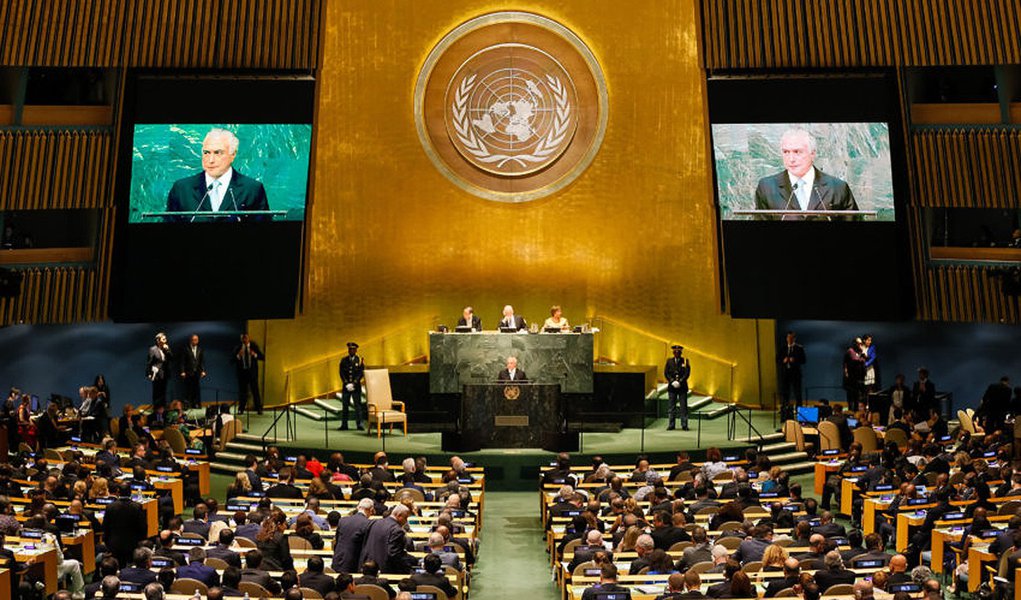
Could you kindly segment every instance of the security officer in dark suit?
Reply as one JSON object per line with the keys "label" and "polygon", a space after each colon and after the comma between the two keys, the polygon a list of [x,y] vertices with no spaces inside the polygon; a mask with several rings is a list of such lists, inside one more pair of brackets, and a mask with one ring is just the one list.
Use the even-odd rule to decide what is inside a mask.
{"label": "security officer in dark suit", "polygon": [[795,406],[802,406],[802,366],[806,361],[806,357],[804,347],[796,342],[796,333],[788,330],[785,337],[785,345],[781,347],[778,353],[778,361],[780,365],[780,390],[782,401],[781,420],[793,419],[795,415],[794,407],[789,404],[793,395]]}
{"label": "security officer in dark suit", "polygon": [[343,387],[342,396],[342,424],[338,429],[343,430],[348,430],[348,423],[349,403],[353,402],[357,430],[362,430],[364,416],[362,412],[361,397],[361,385],[365,369],[363,359],[357,355],[358,344],[354,342],[347,343],[348,353],[341,361],[339,367],[339,372]]}
{"label": "security officer in dark suit", "polygon": [[240,338],[241,344],[235,348],[233,354],[235,358],[235,368],[238,384],[238,390],[239,412],[246,412],[249,393],[251,393],[255,408],[259,415],[263,415],[263,406],[258,384],[258,361],[265,359],[264,355],[259,347],[250,337],[248,333],[243,333]]}
{"label": "security officer in dark suit", "polygon": [[667,430],[674,430],[679,405],[680,405],[681,423],[682,430],[688,431],[688,379],[690,375],[690,363],[687,358],[682,356],[683,347],[678,344],[672,345],[673,356],[667,360],[664,371],[664,375],[668,386],[669,409],[668,413],[669,419]]}

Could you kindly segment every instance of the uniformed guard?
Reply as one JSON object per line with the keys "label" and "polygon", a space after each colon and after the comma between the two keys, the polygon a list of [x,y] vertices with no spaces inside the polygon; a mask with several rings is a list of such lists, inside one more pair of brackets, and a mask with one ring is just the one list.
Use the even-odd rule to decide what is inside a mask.
{"label": "uniformed guard", "polygon": [[672,347],[673,356],[666,361],[664,375],[668,385],[669,408],[668,412],[669,422],[666,430],[674,430],[679,405],[680,409],[681,423],[681,429],[688,432],[688,379],[690,375],[690,364],[687,358],[682,356],[683,347],[675,343]]}
{"label": "uniformed guard", "polygon": [[339,372],[343,387],[342,396],[342,424],[338,429],[343,430],[348,430],[349,403],[353,403],[357,430],[361,430],[363,426],[364,415],[361,400],[361,387],[365,369],[363,359],[357,355],[358,344],[354,342],[347,342],[348,354],[340,361]]}

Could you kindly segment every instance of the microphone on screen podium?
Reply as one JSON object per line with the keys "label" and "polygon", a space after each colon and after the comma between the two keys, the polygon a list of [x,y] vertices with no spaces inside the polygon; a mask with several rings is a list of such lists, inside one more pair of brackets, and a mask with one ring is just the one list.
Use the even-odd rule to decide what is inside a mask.
{"label": "microphone on screen podium", "polygon": [[[792,186],[792,188],[785,205],[784,210],[787,211],[791,210],[791,203],[799,186],[798,182],[795,182]],[[785,220],[787,215],[783,215],[780,220]]]}
{"label": "microphone on screen podium", "polygon": [[[214,182],[207,185],[206,190],[204,194],[199,203],[194,210],[197,211],[201,210],[202,203],[208,198],[210,193],[214,186]],[[194,222],[197,215],[192,215],[192,216],[189,222]]]}

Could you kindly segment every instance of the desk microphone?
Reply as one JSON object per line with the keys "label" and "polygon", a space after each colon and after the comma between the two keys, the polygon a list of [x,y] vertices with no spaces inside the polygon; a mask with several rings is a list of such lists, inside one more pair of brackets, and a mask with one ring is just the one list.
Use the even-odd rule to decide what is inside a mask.
{"label": "desk microphone", "polygon": [[[203,196],[200,200],[200,203],[195,207],[195,212],[200,211],[202,204],[209,195],[214,186],[214,182],[207,185],[206,190]],[[192,215],[190,222],[194,222],[197,215]]]}

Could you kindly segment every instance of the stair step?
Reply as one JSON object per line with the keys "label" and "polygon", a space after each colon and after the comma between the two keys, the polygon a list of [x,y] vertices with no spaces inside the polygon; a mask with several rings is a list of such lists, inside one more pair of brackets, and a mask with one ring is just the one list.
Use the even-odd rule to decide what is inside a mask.
{"label": "stair step", "polygon": [[796,443],[792,442],[781,442],[763,446],[761,452],[766,454],[787,452],[796,449]]}
{"label": "stair step", "polygon": [[316,412],[303,406],[297,406],[293,408],[294,412],[295,412],[305,417],[319,422],[323,421],[326,417],[321,413]]}
{"label": "stair step", "polygon": [[217,462],[210,462],[210,470],[215,472],[235,474],[244,470],[243,466],[228,464]]}
{"label": "stair step", "polygon": [[734,409],[731,404],[724,404],[710,410],[698,411],[706,418],[712,420],[728,414]]}
{"label": "stair step", "polygon": [[810,461],[801,462],[784,465],[784,471],[793,474],[813,471],[815,463]]}
{"label": "stair step", "polygon": [[261,444],[256,444],[239,442],[234,439],[226,444],[226,448],[228,451],[232,450],[236,450],[261,454],[263,452],[263,448]]}
{"label": "stair step", "polygon": [[316,405],[334,415],[342,415],[342,407],[339,403],[328,401],[324,399],[316,399],[312,401]]}
{"label": "stair step", "polygon": [[769,456],[771,462],[775,464],[789,463],[790,461],[801,460],[808,458],[807,452],[799,451]]}
{"label": "stair step", "polygon": [[246,454],[240,454],[233,452],[225,451],[221,451],[216,453],[216,458],[220,461],[243,463],[245,458]]}
{"label": "stair step", "polygon": [[712,397],[706,396],[701,397],[697,397],[697,399],[689,399],[688,408],[689,412],[697,410],[709,405],[713,403]]}
{"label": "stair step", "polygon": [[236,435],[234,439],[245,442],[262,443],[262,436],[250,433],[241,433]]}
{"label": "stair step", "polygon": [[785,441],[785,436],[781,433],[771,433],[767,434],[762,434],[761,440],[757,435],[750,438],[739,438],[734,441],[753,445],[761,443],[766,445],[773,444]]}

